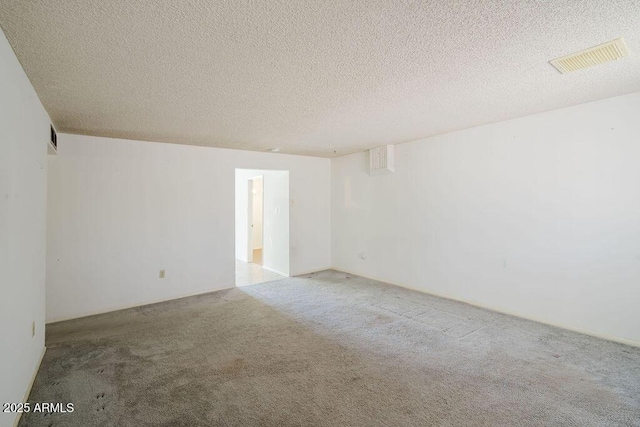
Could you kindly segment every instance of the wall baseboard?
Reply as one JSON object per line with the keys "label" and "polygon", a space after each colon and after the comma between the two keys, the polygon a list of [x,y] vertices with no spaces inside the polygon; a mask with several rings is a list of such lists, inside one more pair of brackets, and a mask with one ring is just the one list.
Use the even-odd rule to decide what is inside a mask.
{"label": "wall baseboard", "polygon": [[286,277],[290,277],[289,274],[286,274],[277,270],[267,267],[263,265],[262,268],[269,271]]}
{"label": "wall baseboard", "polygon": [[292,277],[299,276],[317,273],[324,271],[331,270],[339,271],[340,270],[332,269],[331,267],[327,267],[325,268],[317,269],[306,271],[301,272],[297,272],[291,276],[294,276]]}
{"label": "wall baseboard", "polygon": [[[27,402],[37,375],[38,373],[47,348],[45,346],[42,351],[39,360],[33,373],[22,402]],[[13,424],[13,427],[17,427],[20,421],[22,413],[17,413],[16,417]]]}
{"label": "wall baseboard", "polygon": [[332,270],[361,277],[414,291],[433,296],[463,303],[479,308],[531,321],[569,331],[574,332],[617,343],[640,348],[640,342],[635,341],[624,338],[609,336],[594,332],[557,324],[536,318],[485,305],[459,298],[415,288],[410,286],[392,283],[382,279],[366,276],[337,268],[332,268]]}
{"label": "wall baseboard", "polygon": [[[205,294],[234,288],[235,285],[229,287],[184,295],[177,297],[155,300],[145,302],[137,304],[129,305],[96,312],[83,313],[79,315],[68,317],[57,318],[47,321],[46,324],[50,324],[72,320],[103,314],[149,305],[185,298],[201,295]],[[331,269],[330,267],[300,273],[296,273],[296,275],[301,275],[314,273]],[[286,277],[291,277],[291,276],[282,272],[266,267],[262,266],[264,269]]]}
{"label": "wall baseboard", "polygon": [[103,314],[139,307],[161,303],[206,294],[235,288],[235,283],[234,286],[212,290],[208,290],[203,292],[198,292],[180,296],[156,300],[130,305],[109,309],[101,311],[81,314],[76,316],[59,318],[47,321],[46,324],[50,324],[72,320]]}

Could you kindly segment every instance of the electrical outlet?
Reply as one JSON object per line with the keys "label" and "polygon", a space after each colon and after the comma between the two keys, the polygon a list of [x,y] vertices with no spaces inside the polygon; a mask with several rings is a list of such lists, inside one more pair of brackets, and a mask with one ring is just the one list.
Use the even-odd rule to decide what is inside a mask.
{"label": "electrical outlet", "polygon": [[359,252],[358,255],[359,258],[363,260],[366,260],[367,254],[366,256],[366,252]]}
{"label": "electrical outlet", "polygon": [[32,324],[32,337],[36,336],[35,335],[35,321],[33,321]]}
{"label": "electrical outlet", "polygon": [[160,270],[159,274],[159,278],[165,278],[165,270],[163,269],[164,270]]}

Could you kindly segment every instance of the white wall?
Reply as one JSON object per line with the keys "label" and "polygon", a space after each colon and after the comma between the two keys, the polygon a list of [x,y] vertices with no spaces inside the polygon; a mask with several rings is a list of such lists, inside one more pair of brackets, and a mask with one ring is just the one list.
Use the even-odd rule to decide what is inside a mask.
{"label": "white wall", "polygon": [[[332,261],[335,268],[561,326],[624,341],[640,342],[640,93],[628,95],[434,137],[395,146],[396,174],[369,177],[367,156],[364,152],[332,160]],[[366,252],[366,260],[358,259],[358,252]]]}
{"label": "white wall", "polygon": [[[289,218],[290,212],[289,189],[289,172],[269,171],[264,174],[264,186],[265,191],[264,204],[264,234],[263,267],[284,275],[289,275],[290,266],[289,261]],[[312,228],[308,223],[303,227]],[[310,193],[306,197],[313,197]],[[303,246],[307,242],[301,242]],[[323,189],[315,188],[321,191]]]}
{"label": "white wall", "polygon": [[[330,160],[320,158],[71,135],[58,135],[59,152],[49,163],[49,192],[47,278],[47,322],[55,321],[230,287],[234,286],[235,264],[234,241],[234,192],[235,168],[289,170],[291,179],[290,194],[294,204],[290,210],[290,271],[292,275],[330,267]],[[166,269],[166,279],[158,279],[160,269]]]}
{"label": "white wall", "polygon": [[[236,169],[236,257],[243,261],[247,261],[248,232],[247,223],[248,225],[247,212],[248,208],[247,181],[255,176],[263,176],[264,222],[264,231],[263,267],[288,276],[290,269],[289,239],[290,235],[289,226],[289,212],[290,208],[289,187],[289,171],[261,170],[252,170]],[[316,186],[315,190],[325,191]]]}
{"label": "white wall", "polygon": [[[0,337],[0,402],[22,402],[37,368],[44,348],[46,201],[46,162],[50,123],[49,118],[5,37],[0,30]],[[0,426],[12,426],[16,414],[0,413]],[[37,326],[32,338],[32,321]]]}

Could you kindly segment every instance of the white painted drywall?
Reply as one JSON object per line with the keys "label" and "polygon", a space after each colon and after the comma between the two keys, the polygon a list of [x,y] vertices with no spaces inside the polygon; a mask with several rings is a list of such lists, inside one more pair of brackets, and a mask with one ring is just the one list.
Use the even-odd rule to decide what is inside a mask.
{"label": "white painted drywall", "polygon": [[263,177],[261,176],[253,179],[253,192],[252,203],[253,207],[252,222],[252,250],[262,249],[263,243],[263,213],[264,209],[263,190]]}
{"label": "white painted drywall", "polygon": [[[58,134],[58,155],[49,163],[49,197],[47,259],[47,318],[49,322],[196,294],[234,286],[235,266],[234,239],[235,168],[288,170],[290,175],[290,194],[294,204],[290,210],[290,275],[330,268],[330,159],[103,138],[76,135]],[[166,278],[159,279],[159,269],[166,269]]]}
{"label": "white painted drywall", "polygon": [[[553,324],[611,338],[640,344],[640,92],[395,146],[395,174],[369,177],[366,152],[337,158],[332,160],[332,259],[334,268],[461,300]],[[366,252],[366,260],[359,259],[359,252]]]}
{"label": "white painted drywall", "polygon": [[[45,296],[46,183],[47,149],[50,120],[5,37],[0,30],[0,340],[0,403],[22,401],[38,366],[44,348]],[[0,426],[12,426],[17,414],[0,412]],[[32,338],[32,321],[37,326]]]}
{"label": "white painted drywall", "polygon": [[242,261],[247,261],[247,220],[248,203],[247,190],[247,181],[257,176],[263,176],[264,220],[264,228],[263,267],[284,275],[289,275],[290,267],[289,243],[290,239],[289,218],[290,203],[289,196],[289,171],[263,170],[254,170],[236,169],[236,257]]}
{"label": "white painted drywall", "polygon": [[[289,245],[290,235],[289,222],[290,210],[289,187],[289,173],[280,171],[269,171],[264,174],[264,232],[263,267],[286,276],[289,275],[290,266],[289,257]],[[306,197],[313,197],[310,194]],[[308,223],[305,227],[309,227]]]}

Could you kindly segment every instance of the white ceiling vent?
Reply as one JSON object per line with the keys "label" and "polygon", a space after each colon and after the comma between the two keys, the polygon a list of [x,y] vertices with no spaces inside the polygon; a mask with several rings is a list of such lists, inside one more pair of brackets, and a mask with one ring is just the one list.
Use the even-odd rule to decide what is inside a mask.
{"label": "white ceiling vent", "polygon": [[622,37],[603,44],[569,55],[549,61],[560,73],[566,73],[582,69],[620,59],[629,56],[629,52]]}
{"label": "white ceiling vent", "polygon": [[387,145],[385,146],[377,147],[369,150],[370,170],[370,175],[377,175],[394,172],[394,145]]}

